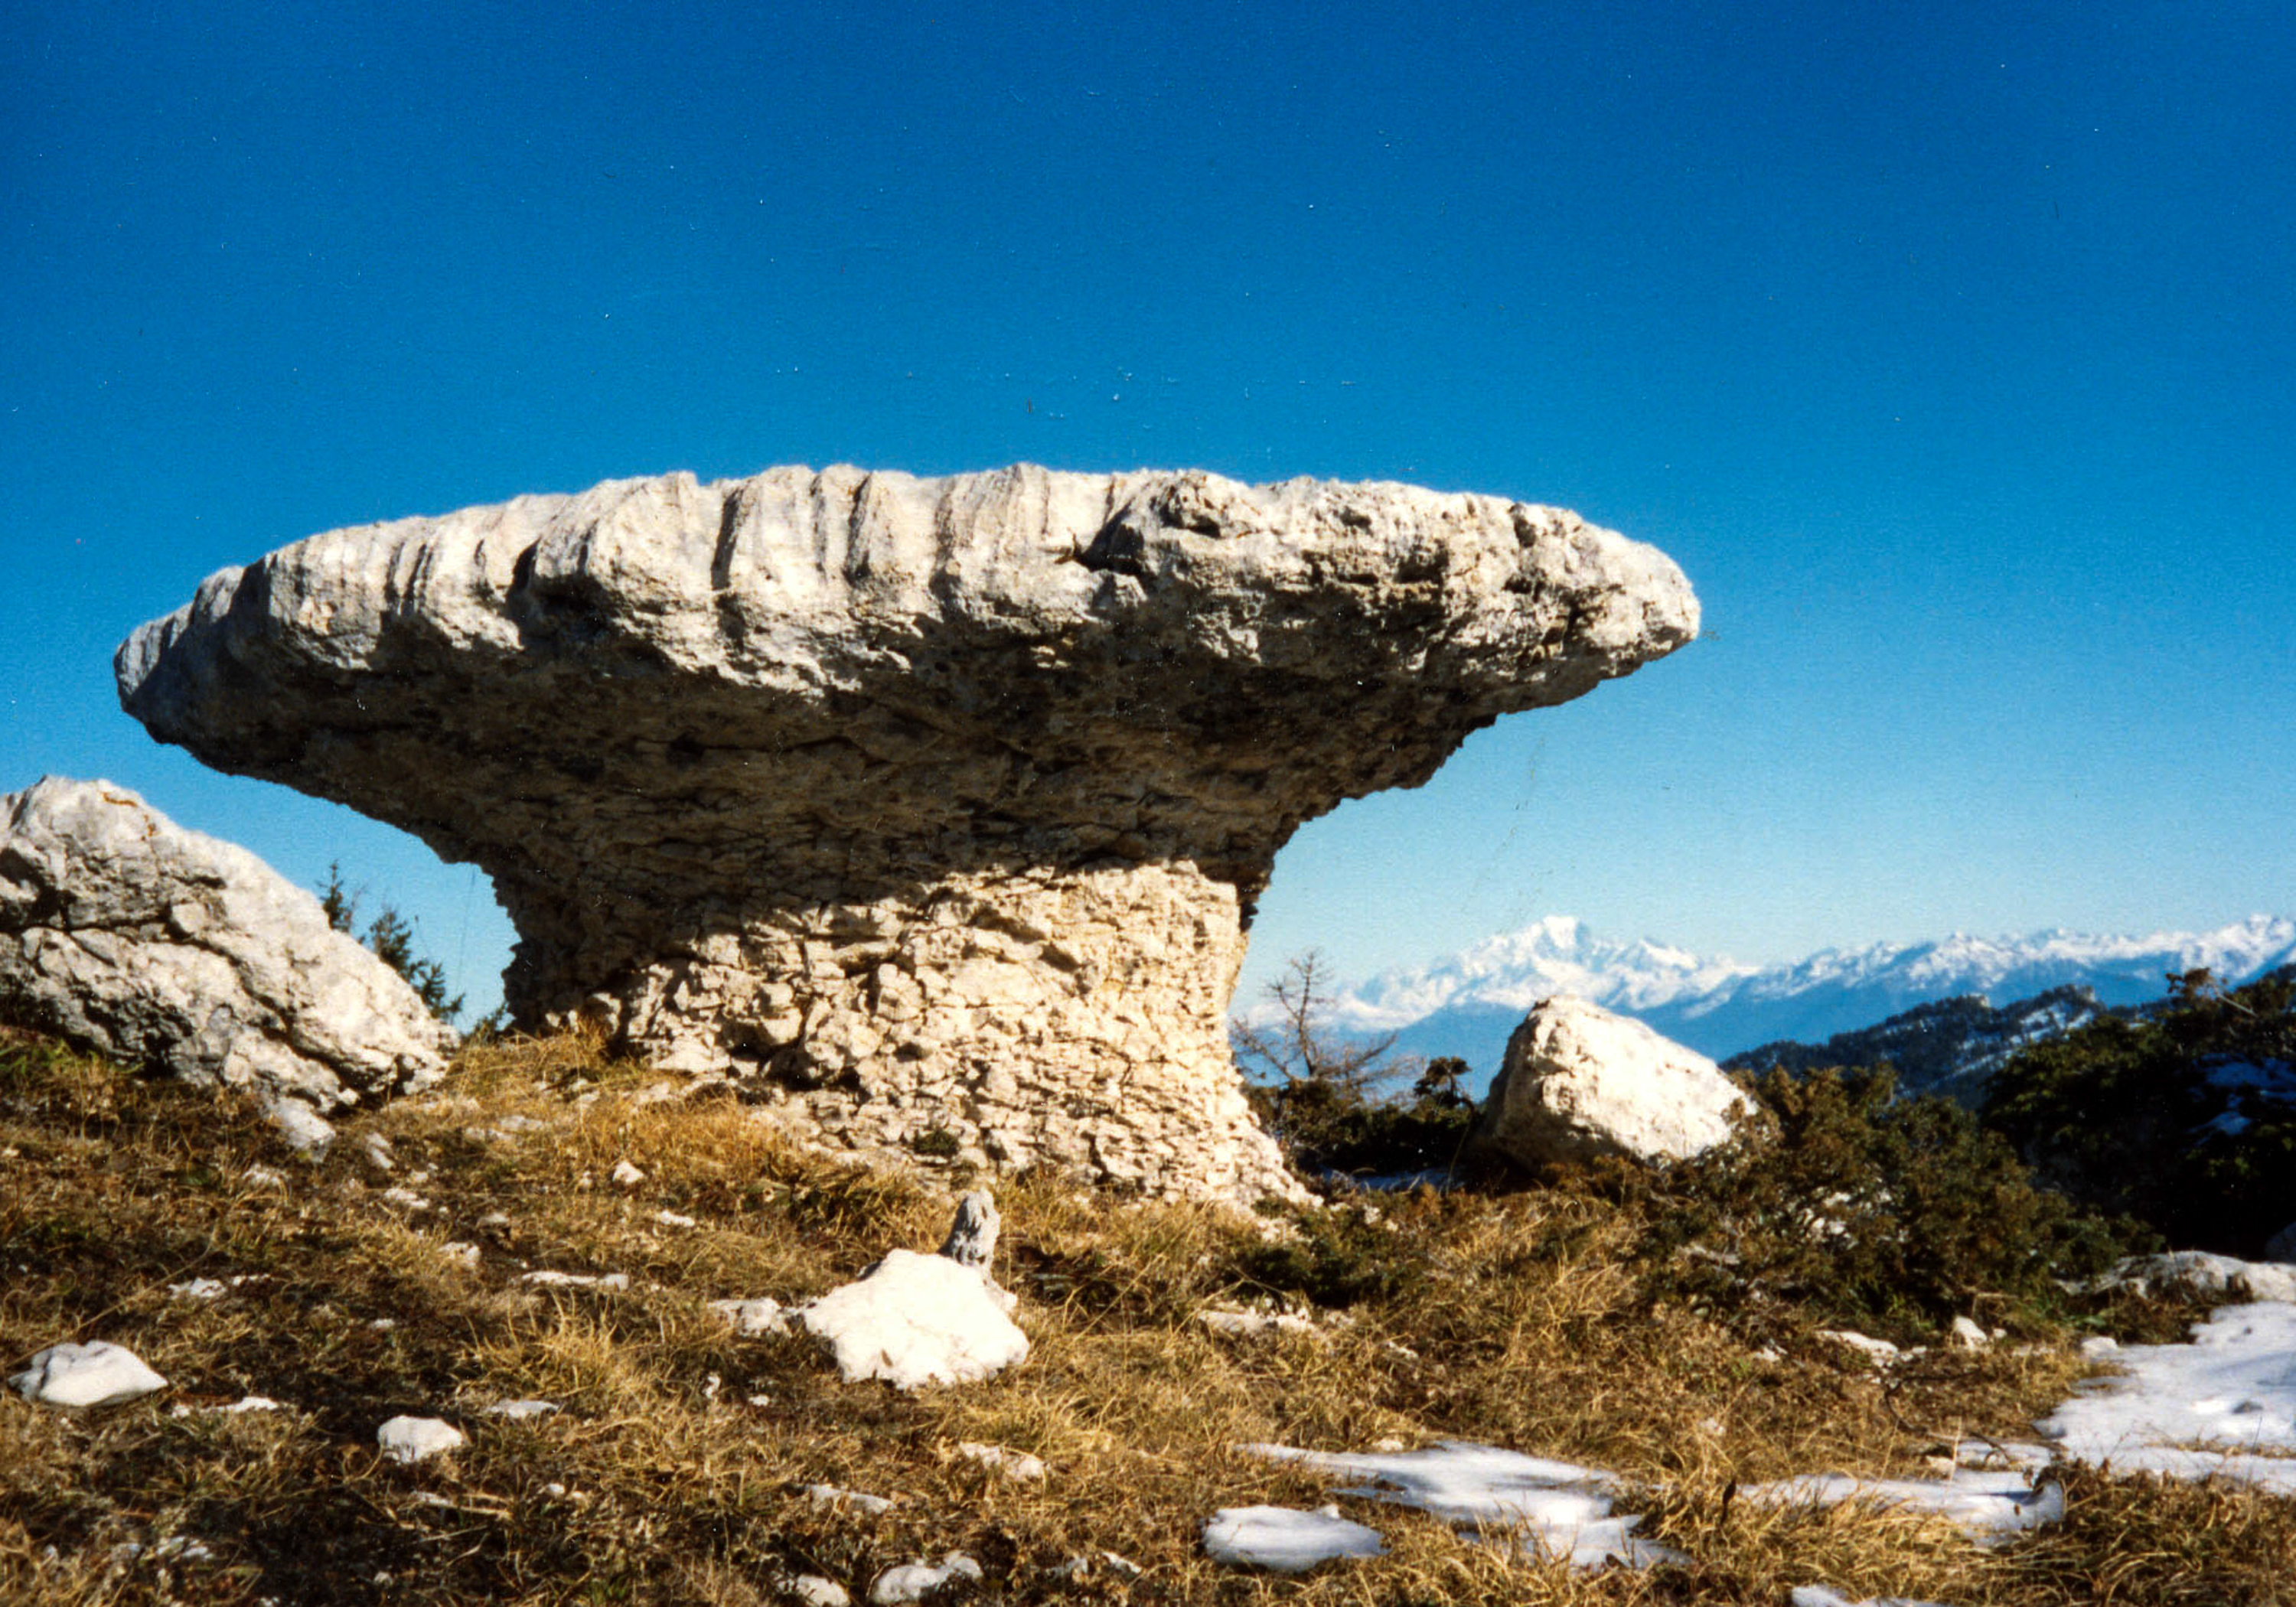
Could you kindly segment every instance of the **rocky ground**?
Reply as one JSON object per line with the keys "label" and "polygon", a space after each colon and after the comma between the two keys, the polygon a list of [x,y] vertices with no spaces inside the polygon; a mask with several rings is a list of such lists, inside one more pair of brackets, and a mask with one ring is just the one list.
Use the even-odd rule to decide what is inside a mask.
{"label": "rocky ground", "polygon": [[[16,1037],[0,1046],[0,1363],[23,1381],[0,1400],[0,1600],[47,1603],[1100,1601],[1190,1602],[2262,1603],[2296,1600],[2286,1301],[2226,1307],[2192,1345],[2120,1353],[2136,1384],[2079,1384],[2114,1361],[2103,1338],[2175,1338],[2195,1311],[2139,1300],[2010,1319],[1981,1345],[1876,1349],[1788,1306],[1726,1319],[1658,1295],[1636,1269],[1636,1208],[1592,1189],[1387,1195],[1253,1218],[1201,1204],[1123,1204],[1047,1182],[999,1185],[1003,1227],[984,1280],[943,1246],[962,1165],[893,1176],[798,1152],[725,1090],[687,1095],[575,1037],[467,1048],[439,1090],[347,1119],[323,1160],[299,1160],[257,1108]],[[857,1367],[819,1316],[889,1267],[932,1285],[860,1348],[911,1363],[945,1343],[981,1363],[941,1383],[914,1366]],[[2068,1445],[2100,1459],[2173,1396],[2172,1446],[2239,1444],[2251,1455],[2207,1480],[2123,1476],[2057,1458]],[[1003,1291],[1024,1347],[985,1328]]]}

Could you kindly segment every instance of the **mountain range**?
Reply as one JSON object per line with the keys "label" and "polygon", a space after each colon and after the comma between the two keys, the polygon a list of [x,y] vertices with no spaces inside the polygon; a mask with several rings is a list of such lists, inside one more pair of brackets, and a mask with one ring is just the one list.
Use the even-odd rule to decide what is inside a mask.
{"label": "mountain range", "polygon": [[2205,967],[2230,986],[2296,962],[2296,920],[2260,914],[2205,932],[2162,931],[2139,936],[2095,936],[2054,930],[2024,936],[1984,939],[1958,934],[1934,941],[1828,949],[1795,961],[1757,967],[1650,941],[1622,942],[1598,936],[1571,916],[1552,916],[1423,965],[1390,970],[1331,997],[1328,1021],[1336,1029],[1362,1037],[1393,1033],[1398,1053],[1464,1058],[1477,1085],[1494,1073],[1509,1035],[1534,1003],[1556,993],[1570,993],[1644,1021],[1668,1037],[1718,1059],[1783,1040],[1816,1043],[1936,1001],[1974,995],[2003,1004],[2069,988],[2089,989],[2103,1006],[2141,1004],[2163,996],[2166,973]]}

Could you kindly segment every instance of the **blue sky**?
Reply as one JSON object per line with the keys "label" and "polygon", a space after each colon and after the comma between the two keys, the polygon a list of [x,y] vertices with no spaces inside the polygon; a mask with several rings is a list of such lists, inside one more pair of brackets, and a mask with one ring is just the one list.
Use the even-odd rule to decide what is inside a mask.
{"label": "blue sky", "polygon": [[0,791],[51,773],[106,775],[313,883],[332,860],[418,918],[422,939],[485,1001],[510,938],[480,877],[342,809],[207,771],[117,712],[108,660],[121,635],[185,599],[203,575],[318,529],[683,467],[715,478],[795,461],[947,471],[1029,460],[1075,469],[1198,465],[1242,478],[1390,478],[1556,503],[1669,550],[1699,587],[1710,635],[1672,659],[1563,709],[1503,720],[1423,789],[1354,803],[1299,835],[1264,902],[1247,988],[1312,943],[1350,974],[1420,959],[1551,912],[1751,960],[1944,931],[2202,925],[2296,906],[2296,583],[2289,569],[2296,460],[2296,23],[2284,5],[880,6],[8,5],[0,50],[0,437],[12,492],[0,504]]}

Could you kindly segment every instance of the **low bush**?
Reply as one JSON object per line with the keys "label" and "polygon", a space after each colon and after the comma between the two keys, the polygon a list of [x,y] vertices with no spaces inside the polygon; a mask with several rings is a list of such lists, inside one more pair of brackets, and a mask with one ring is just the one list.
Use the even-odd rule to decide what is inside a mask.
{"label": "low bush", "polygon": [[1805,1314],[1902,1341],[1926,1341],[1956,1316],[2030,1323],[2065,1306],[2063,1283],[2087,1278],[2146,1242],[2141,1229],[2100,1218],[2038,1184],[2007,1142],[1956,1103],[1935,1096],[1897,1100],[1890,1073],[1882,1070],[1793,1074],[1774,1070],[1751,1085],[1760,1108],[1729,1143],[1699,1158],[1623,1181],[1651,1218],[1645,1251],[1656,1287],[1720,1313],[1751,1313],[1792,1305]]}
{"label": "low bush", "polygon": [[2102,1210],[2127,1213],[2146,1222],[2176,1246],[2257,1257],[2270,1236],[2296,1219],[2296,972],[2285,971],[2241,988],[2225,990],[2203,970],[2175,977],[2164,1008],[2141,1020],[2106,1019],[2021,1053],[1995,1077],[1982,1109],[1985,1121],[2005,1135],[2049,1184]]}

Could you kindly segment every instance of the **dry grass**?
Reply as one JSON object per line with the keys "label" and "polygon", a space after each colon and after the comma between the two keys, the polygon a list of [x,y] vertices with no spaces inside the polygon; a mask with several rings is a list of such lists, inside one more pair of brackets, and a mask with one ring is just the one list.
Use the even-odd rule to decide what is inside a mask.
{"label": "dry grass", "polygon": [[[931,1249],[947,1223],[946,1178],[882,1177],[799,1154],[733,1099],[648,1100],[652,1075],[565,1038],[471,1049],[443,1098],[407,1102],[350,1122],[324,1166],[298,1166],[249,1111],[20,1039],[0,1043],[0,1362],[70,1338],[124,1342],[173,1381],[168,1393],[112,1410],[70,1414],[0,1400],[0,1599],[13,1603],[774,1603],[798,1572],[836,1578],[860,1599],[885,1567],[964,1549],[983,1564],[983,1600],[1256,1603],[1781,1602],[1795,1583],[1973,1603],[2285,1602],[2296,1503],[2072,1474],[2068,1522],[1996,1553],[1905,1514],[1768,1509],[1733,1498],[1742,1482],[1816,1469],[1904,1474],[1939,1442],[1973,1433],[2020,1434],[2079,1372],[2068,1347],[1927,1357],[1889,1385],[1782,1319],[1776,1353],[1677,1306],[1652,1305],[1629,1268],[1632,1213],[1587,1193],[1412,1195],[1323,1213],[1286,1234],[1207,1208],[1113,1204],[1047,1179],[1004,1185],[999,1277],[1021,1294],[1029,1362],[988,1384],[913,1396],[845,1383],[799,1340],[736,1338],[705,1308],[709,1299],[822,1292],[896,1244]],[[1218,1568],[1201,1554],[1200,1526],[1216,1507],[1329,1500],[1325,1480],[1235,1450],[1258,1440],[1340,1451],[1463,1437],[1609,1467],[1642,1484],[1650,1529],[1696,1559],[1687,1567],[1588,1574],[1460,1537],[1429,1516],[1382,1508],[1388,1555],[1291,1579]],[[1222,1341],[1194,1320],[1212,1301],[1294,1299],[1305,1289],[1331,1300],[1316,1336]],[[453,1457],[402,1469],[378,1455],[375,1427],[397,1413],[447,1417],[471,1437]],[[1035,1453],[1054,1470],[1042,1485],[1004,1480],[955,1454],[967,1439]],[[627,1292],[528,1286],[534,1269],[628,1274]],[[820,1482],[892,1497],[876,1518],[817,1505],[804,1487]],[[529,1396],[563,1406],[529,1423],[486,1415],[488,1405]],[[1062,1573],[1067,1560],[1111,1550],[1143,1570]],[[193,1277],[242,1280],[212,1301],[168,1292]],[[292,1410],[232,1415],[203,1410],[257,1393]],[[361,1152],[371,1133],[392,1145],[388,1176]],[[248,1180],[250,1164],[285,1173],[284,1188]]]}

